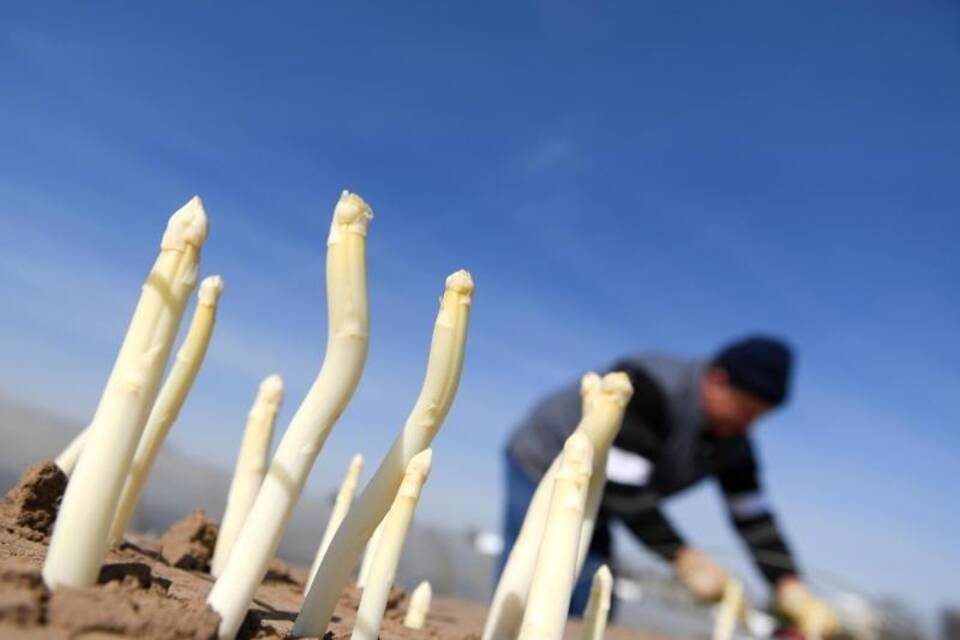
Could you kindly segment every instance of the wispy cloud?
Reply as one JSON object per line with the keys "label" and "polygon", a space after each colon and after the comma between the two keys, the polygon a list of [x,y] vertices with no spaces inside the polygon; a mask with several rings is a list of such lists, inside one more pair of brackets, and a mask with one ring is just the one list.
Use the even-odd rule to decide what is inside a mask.
{"label": "wispy cloud", "polygon": [[577,144],[570,135],[559,133],[553,133],[543,137],[520,159],[520,166],[525,172],[541,176],[573,173],[585,168],[588,163],[588,159],[581,146]]}

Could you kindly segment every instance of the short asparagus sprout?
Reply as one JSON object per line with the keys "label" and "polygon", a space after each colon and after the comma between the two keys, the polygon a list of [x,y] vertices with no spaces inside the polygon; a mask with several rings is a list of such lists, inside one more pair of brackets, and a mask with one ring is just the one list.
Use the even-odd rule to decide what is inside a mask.
{"label": "short asparagus sprout", "polygon": [[82,587],[94,585],[108,548],[108,535],[134,455],[159,389],[162,377],[188,298],[196,283],[201,247],[206,237],[207,222],[200,198],[194,197],[171,217],[161,242],[160,252],[149,274],[91,424],[88,435],[63,498],[43,569],[43,580],[50,589],[59,585]]}
{"label": "short asparagus sprout", "polygon": [[278,447],[261,488],[219,577],[208,597],[207,603],[222,617],[217,634],[222,639],[234,639],[257,587],[262,580],[279,544],[288,521],[314,463],[333,426],[346,407],[356,388],[366,359],[369,327],[365,259],[367,226],[372,217],[372,209],[358,196],[345,191],[335,207],[329,235],[326,268],[328,300],[328,345],[319,374],[292,419]]}
{"label": "short asparagus sprout", "polygon": [[746,603],[743,585],[738,580],[730,578],[725,583],[721,600],[718,606],[713,632],[713,640],[731,640],[735,631],[737,620],[746,618]]}
{"label": "short asparagus sprout", "polygon": [[[525,608],[539,546],[545,528],[554,478],[559,462],[559,455],[540,482],[532,498],[516,541],[510,552],[499,581],[489,610],[483,634],[483,640],[496,640],[515,637]],[[581,380],[583,414],[576,430],[587,436],[593,446],[593,467],[582,526],[576,572],[579,576],[593,532],[606,478],[606,460],[609,448],[620,428],[625,408],[632,394],[632,387],[627,375],[616,371],[602,377],[590,371]]]}
{"label": "short asparagus sprout", "polygon": [[382,534],[377,544],[367,583],[364,587],[351,637],[355,640],[377,640],[390,592],[395,580],[398,563],[416,508],[422,488],[429,474],[432,460],[432,449],[427,449],[413,457],[405,472],[401,485],[385,519]]}
{"label": "short asparagus sprout", "polygon": [[595,573],[592,579],[590,593],[582,624],[581,640],[603,640],[611,604],[613,577],[608,567],[605,563]]}
{"label": "short asparagus sprout", "polygon": [[177,353],[174,363],[151,411],[136,451],[120,500],[110,533],[110,545],[117,545],[121,542],[131,517],[140,498],[143,487],[163,442],[176,419],[193,384],[206,353],[215,322],[217,305],[223,289],[223,279],[215,274],[204,279],[199,288],[198,303],[183,344]]}
{"label": "short asparagus sprout", "polygon": [[426,622],[430,607],[432,596],[431,584],[427,581],[421,581],[411,594],[407,611],[403,622],[404,626],[413,629],[422,629]]}
{"label": "short asparagus sprout", "polygon": [[375,555],[376,547],[381,536],[386,518],[386,516],[377,526],[367,543],[365,547],[357,578],[357,587],[362,589],[366,584]]}
{"label": "short asparagus sprout", "polygon": [[352,459],[335,500],[334,505],[314,561],[304,590],[308,590],[318,567],[336,531],[349,509],[358,483],[358,479],[363,465],[363,458],[362,454],[356,454]]}
{"label": "short asparagus sprout", "polygon": [[401,482],[405,469],[415,455],[428,447],[442,424],[451,406],[458,387],[462,366],[473,286],[472,278],[467,271],[458,271],[447,278],[432,339],[426,374],[419,397],[401,432],[396,438],[373,477],[363,490],[336,533],[321,563],[293,629],[293,634],[299,636],[321,636],[328,625],[338,598],[373,531],[386,514]]}
{"label": "short asparagus sprout", "polygon": [[55,463],[68,478],[71,475],[89,434],[88,428],[84,428],[71,441],[68,445],[55,459]]}
{"label": "short asparagus sprout", "polygon": [[521,623],[518,640],[560,640],[563,636],[571,595],[575,581],[580,537],[593,461],[593,447],[588,436],[576,430],[566,441],[554,479],[554,483],[546,525],[538,552],[527,604]]}
{"label": "short asparagus sprout", "polygon": [[249,412],[228,494],[226,505],[216,542],[211,564],[211,574],[218,578],[228,559],[233,545],[254,502],[266,473],[276,418],[283,399],[284,387],[281,375],[271,374],[262,380],[252,407]]}

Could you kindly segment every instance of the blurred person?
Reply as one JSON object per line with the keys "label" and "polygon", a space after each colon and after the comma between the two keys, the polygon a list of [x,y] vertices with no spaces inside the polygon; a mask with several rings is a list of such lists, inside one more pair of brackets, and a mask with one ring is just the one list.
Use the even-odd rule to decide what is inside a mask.
{"label": "blurred person", "polygon": [[[761,417],[787,402],[793,357],[790,347],[778,338],[751,336],[727,345],[710,359],[689,359],[647,352],[619,359],[608,371],[624,371],[629,377],[635,390],[607,459],[607,481],[589,552],[571,600],[571,615],[582,615],[588,600],[591,576],[604,563],[610,563],[613,553],[610,522],[618,519],[644,545],[672,565],[681,583],[698,601],[719,601],[729,574],[705,553],[686,543],[661,510],[661,501],[712,477],[719,482],[733,526],[749,550],[758,569],[771,586],[778,611],[802,629],[825,622],[830,629],[836,626],[834,613],[806,587],[765,495],[761,483],[759,463],[749,434]],[[545,396],[515,430],[506,449],[507,493],[503,552],[498,569],[500,574],[517,536],[536,487],[581,419],[581,400],[578,382]]]}

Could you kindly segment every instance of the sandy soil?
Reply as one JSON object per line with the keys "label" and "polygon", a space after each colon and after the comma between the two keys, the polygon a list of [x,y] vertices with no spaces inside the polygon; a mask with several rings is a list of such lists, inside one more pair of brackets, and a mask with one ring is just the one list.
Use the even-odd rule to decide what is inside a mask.
{"label": "sandy soil", "polygon": [[[53,638],[94,640],[137,638],[152,640],[214,639],[219,617],[204,604],[214,580],[207,572],[217,526],[200,511],[188,515],[159,539],[133,535],[118,549],[109,552],[96,586],[80,589],[60,587],[50,592],[42,583],[40,572],[56,511],[67,480],[52,462],[31,467],[0,504],[0,638]],[[306,570],[277,561],[272,564],[240,632],[239,638],[284,638],[289,631],[300,605]],[[390,598],[381,631],[382,640],[425,638],[441,640],[479,640],[486,609],[480,604],[435,597],[425,629],[413,631],[401,625],[408,595],[396,589]],[[339,640],[349,638],[360,594],[351,584],[341,596],[333,621],[323,640]],[[612,640],[652,637],[611,627],[606,637]],[[571,624],[567,636],[578,637],[576,624]]]}

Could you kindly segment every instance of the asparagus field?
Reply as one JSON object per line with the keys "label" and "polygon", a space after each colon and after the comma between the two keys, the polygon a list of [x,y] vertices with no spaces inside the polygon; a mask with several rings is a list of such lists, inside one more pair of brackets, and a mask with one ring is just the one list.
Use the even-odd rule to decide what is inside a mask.
{"label": "asparagus field", "polygon": [[[366,238],[373,211],[361,197],[345,191],[335,206],[327,239],[326,278],[328,317],[327,350],[315,380],[284,432],[271,461],[268,457],[284,385],[276,373],[264,378],[249,413],[220,527],[199,511],[177,523],[159,540],[127,530],[161,446],[192,387],[214,333],[217,304],[225,284],[218,275],[203,279],[190,328],[164,380],[173,344],[200,271],[202,247],[207,238],[207,214],[197,196],[171,216],[92,421],[55,460],[32,467],[2,502],[0,625],[26,637],[42,626],[44,638],[89,633],[145,638],[353,637],[359,640],[414,637],[557,640],[570,633],[593,639],[604,636],[610,597],[610,575],[605,566],[595,577],[596,589],[583,633],[567,623],[567,609],[599,508],[607,452],[633,390],[624,373],[585,374],[582,385],[583,419],[536,493],[490,609],[433,597],[429,583],[420,584],[408,607],[406,594],[395,589],[396,572],[434,455],[431,446],[457,395],[465,354],[474,284],[470,273],[460,269],[447,277],[435,322],[421,391],[389,450],[357,494],[363,457],[351,460],[332,515],[317,539],[315,560],[309,571],[278,564],[274,556],[322,446],[352,397],[363,372],[368,346]],[[363,556],[357,586],[350,580]]]}

